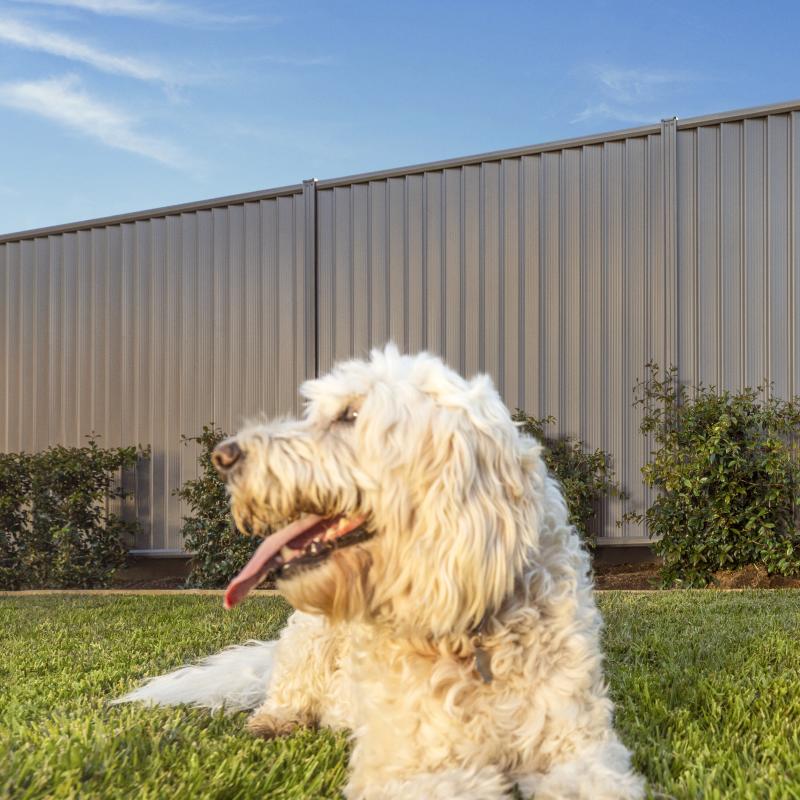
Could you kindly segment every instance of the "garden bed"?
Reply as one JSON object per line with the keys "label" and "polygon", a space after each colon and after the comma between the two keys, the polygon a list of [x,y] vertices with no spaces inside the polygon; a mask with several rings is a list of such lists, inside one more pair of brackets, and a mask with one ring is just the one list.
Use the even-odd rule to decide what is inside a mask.
{"label": "garden bed", "polygon": [[[4,689],[0,696],[0,796],[20,798],[119,797],[164,798],[337,798],[345,776],[347,749],[345,736],[306,731],[275,743],[252,739],[243,731],[243,716],[210,715],[196,710],[106,706],[107,700],[130,688],[135,682],[236,642],[276,635],[290,610],[279,597],[256,597],[232,613],[222,612],[219,597],[188,595],[150,596],[7,596],[0,598],[0,668]],[[800,592],[782,591],[605,593],[598,598],[606,619],[607,674],[618,706],[618,728],[651,784],[654,797],[695,798],[782,798],[800,796],[800,763],[797,758],[797,732],[800,721]]]}
{"label": "garden bed", "polygon": [[[595,566],[595,588],[603,590],[655,590],[660,588],[659,564],[655,562]],[[713,573],[714,582],[708,588],[717,589],[759,589],[800,588],[800,576],[769,575],[764,567],[752,565],[734,570],[724,570]]]}

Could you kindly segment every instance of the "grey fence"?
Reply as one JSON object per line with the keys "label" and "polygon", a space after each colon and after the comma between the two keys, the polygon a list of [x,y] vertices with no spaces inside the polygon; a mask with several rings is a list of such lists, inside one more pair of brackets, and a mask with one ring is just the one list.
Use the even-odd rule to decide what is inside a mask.
{"label": "grey fence", "polygon": [[136,476],[136,513],[145,524],[142,552],[179,551],[181,506],[171,491],[196,472],[195,451],[180,446],[180,437],[212,419],[230,431],[250,415],[296,410],[296,385],[304,378],[391,339],[407,350],[432,349],[461,371],[492,373],[509,406],[558,418],[554,429],[611,452],[630,500],[610,503],[597,518],[596,532],[603,545],[647,542],[646,532],[633,524],[615,525],[624,511],[650,502],[639,475],[650,447],[640,434],[631,389],[648,359],[677,364],[684,379],[735,387],[771,380],[784,397],[800,391],[800,351],[796,318],[800,303],[800,102],[645,127],[594,137],[334,180],[0,237],[0,355],[0,447],[33,450],[54,442],[75,443],[92,429],[110,443],[150,442],[155,456]]}

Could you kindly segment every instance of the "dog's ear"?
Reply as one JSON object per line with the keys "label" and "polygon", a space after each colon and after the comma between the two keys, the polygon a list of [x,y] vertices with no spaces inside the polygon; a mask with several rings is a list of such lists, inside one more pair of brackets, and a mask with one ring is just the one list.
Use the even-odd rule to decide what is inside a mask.
{"label": "dog's ear", "polygon": [[540,462],[537,446],[530,440],[522,440],[508,412],[488,379],[470,383],[466,401],[456,406],[437,405],[429,417],[424,434],[417,442],[410,488],[414,512],[406,529],[396,539],[392,596],[393,611],[404,622],[435,636],[464,633],[476,628],[486,614],[498,609],[514,587],[538,542],[538,523],[534,485],[541,476],[532,466]]}

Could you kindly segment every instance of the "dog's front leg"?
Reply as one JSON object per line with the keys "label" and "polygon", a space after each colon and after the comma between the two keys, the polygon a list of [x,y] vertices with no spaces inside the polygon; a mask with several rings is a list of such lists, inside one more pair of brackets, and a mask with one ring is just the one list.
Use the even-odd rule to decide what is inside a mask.
{"label": "dog's front leg", "polygon": [[322,725],[334,728],[345,728],[351,725],[348,681],[342,664],[347,640],[346,632],[339,626],[330,625],[324,618],[296,611],[290,618],[278,644],[274,665],[264,704],[255,711],[248,721],[248,729],[255,735],[270,738],[289,734],[297,727]]}
{"label": "dog's front leg", "polygon": [[645,780],[631,769],[629,753],[615,735],[606,741],[589,744],[578,750],[569,760],[555,764],[547,773],[516,777],[523,797],[535,800],[641,800],[645,794]]}
{"label": "dog's front leg", "polygon": [[510,796],[511,784],[503,774],[491,766],[482,768],[455,768],[434,772],[413,774],[406,777],[395,777],[383,779],[376,775],[367,776],[354,774],[343,792],[348,800],[440,800],[507,800]]}

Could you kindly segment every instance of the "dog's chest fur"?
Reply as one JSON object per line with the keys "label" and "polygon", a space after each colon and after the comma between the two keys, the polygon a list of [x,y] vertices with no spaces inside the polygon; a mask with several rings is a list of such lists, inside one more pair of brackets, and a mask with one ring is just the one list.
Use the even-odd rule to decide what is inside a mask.
{"label": "dog's chest fur", "polygon": [[[376,763],[385,764],[387,752],[391,752],[399,773],[414,763],[469,762],[477,757],[510,771],[546,769],[558,750],[558,738],[551,734],[569,718],[577,718],[591,706],[598,726],[607,724],[611,705],[597,698],[597,688],[602,679],[599,658],[596,664],[584,663],[577,671],[574,664],[558,656],[564,644],[550,632],[557,624],[521,608],[512,612],[506,626],[496,621],[481,643],[491,663],[492,681],[487,683],[476,668],[475,652],[468,636],[453,642],[432,642],[399,636],[388,628],[347,623],[335,625],[301,615],[336,654],[336,666],[328,677],[328,690],[320,692],[319,720],[325,725],[354,731],[353,769],[369,771]],[[272,685],[273,696],[280,696],[280,686]],[[576,653],[583,649],[577,640]]]}

